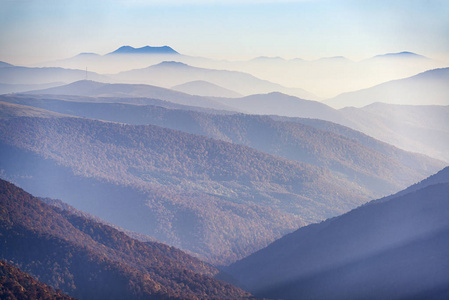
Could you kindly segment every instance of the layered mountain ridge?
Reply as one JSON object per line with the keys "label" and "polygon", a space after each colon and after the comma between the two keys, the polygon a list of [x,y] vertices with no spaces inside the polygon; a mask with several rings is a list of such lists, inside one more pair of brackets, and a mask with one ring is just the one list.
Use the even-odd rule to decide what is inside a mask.
{"label": "layered mountain ridge", "polygon": [[216,115],[209,113],[154,106],[140,106],[114,103],[88,103],[52,100],[11,96],[1,98],[7,101],[24,104],[77,116],[137,125],[151,124],[201,135],[225,141],[249,146],[270,154],[297,161],[327,168],[336,173],[341,174],[363,187],[373,198],[393,193],[442,168],[446,164],[418,155],[405,152],[377,141],[347,128],[340,126],[341,130],[329,133],[325,123],[335,129],[339,125],[317,120],[313,123],[308,119],[299,119],[277,118],[284,121],[273,121],[274,117],[233,114]]}

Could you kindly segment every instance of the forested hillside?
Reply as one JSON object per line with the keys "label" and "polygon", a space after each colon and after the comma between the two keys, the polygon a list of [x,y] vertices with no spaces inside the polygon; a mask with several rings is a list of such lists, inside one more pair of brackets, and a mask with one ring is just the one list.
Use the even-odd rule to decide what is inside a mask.
{"label": "forested hillside", "polygon": [[[443,162],[421,155],[404,151],[374,139],[354,130],[337,124],[316,119],[293,118],[239,114],[217,114],[217,111],[193,111],[188,107],[164,107],[157,105],[132,105],[121,103],[106,103],[78,102],[90,100],[79,97],[73,101],[50,99],[32,96],[7,96],[3,100],[76,116],[138,125],[151,124],[201,135],[229,142],[245,145],[273,155],[326,168],[360,185],[372,199],[393,193],[435,172],[445,166]],[[100,101],[107,101],[106,97]]]}
{"label": "forested hillside", "polygon": [[72,298],[58,291],[56,291],[51,287],[38,281],[31,276],[12,265],[4,261],[0,260],[0,299],[10,300],[17,299],[31,299],[54,300],[68,300]]}
{"label": "forested hillside", "polygon": [[63,199],[77,208],[87,211],[127,229],[140,232],[198,254],[212,262],[224,263],[243,257],[285,233],[301,225],[332,216],[364,203],[368,197],[358,186],[334,175],[325,169],[282,159],[242,146],[153,126],[135,126],[73,118],[42,119],[38,118],[19,118],[1,121],[0,130],[3,154],[1,164],[5,176],[40,195]]}
{"label": "forested hillside", "polygon": [[108,226],[95,222],[48,205],[6,181],[0,180],[1,220],[0,224],[1,236],[0,258],[6,259],[45,283],[62,290],[72,296],[82,299],[161,299],[236,298],[247,298],[249,294],[230,285],[208,277],[218,272],[214,268],[178,250],[159,243],[142,243]]}

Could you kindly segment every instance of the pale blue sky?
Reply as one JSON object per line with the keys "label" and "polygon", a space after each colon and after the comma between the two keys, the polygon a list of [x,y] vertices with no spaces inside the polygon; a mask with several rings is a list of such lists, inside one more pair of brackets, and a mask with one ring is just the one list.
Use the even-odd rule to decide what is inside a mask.
{"label": "pale blue sky", "polygon": [[108,53],[123,45],[138,47],[147,45],[156,46],[168,45],[183,54],[223,59],[244,59],[260,56],[281,56],[287,58],[300,57],[306,59],[341,55],[357,60],[388,52],[410,51],[449,61],[449,1],[399,0],[384,0],[370,1],[358,0],[262,1],[248,0],[214,1],[198,0],[186,1],[178,0],[158,1],[54,0],[0,0],[0,60],[17,64],[22,64],[70,57],[82,52]]}

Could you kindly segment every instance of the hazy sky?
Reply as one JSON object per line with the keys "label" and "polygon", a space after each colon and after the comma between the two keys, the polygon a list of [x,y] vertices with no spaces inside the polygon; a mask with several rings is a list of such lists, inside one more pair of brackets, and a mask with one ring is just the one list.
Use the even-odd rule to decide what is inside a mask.
{"label": "hazy sky", "polygon": [[281,56],[287,58],[300,57],[306,59],[341,55],[356,60],[388,52],[410,51],[449,61],[449,1],[399,0],[350,1],[328,0],[291,1],[221,0],[214,1],[198,0],[194,1],[170,0],[166,1],[120,0],[111,1],[101,0],[0,0],[0,60],[17,64],[22,64],[70,57],[82,52],[108,53],[123,45],[138,47],[147,45],[156,46],[168,45],[184,54],[224,59],[244,59],[259,56]]}

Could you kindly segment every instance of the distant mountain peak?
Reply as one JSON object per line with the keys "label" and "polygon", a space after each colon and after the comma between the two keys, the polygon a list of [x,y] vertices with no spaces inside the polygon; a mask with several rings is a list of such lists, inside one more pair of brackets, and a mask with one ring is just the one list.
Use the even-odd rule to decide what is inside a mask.
{"label": "distant mountain peak", "polygon": [[371,58],[416,58],[429,59],[426,57],[412,52],[406,51],[401,51],[403,52],[392,53],[388,53],[374,56],[374,57]]}
{"label": "distant mountain peak", "polygon": [[331,57],[323,57],[317,60],[320,61],[350,61],[349,59],[343,56],[335,56]]}
{"label": "distant mountain peak", "polygon": [[180,54],[169,46],[155,47],[149,46],[145,46],[140,48],[136,48],[129,46],[123,46],[108,54]]}
{"label": "distant mountain peak", "polygon": [[260,57],[255,57],[255,58],[251,60],[254,61],[285,61],[285,59],[281,57],[277,56],[276,57],[262,56],[258,56]]}
{"label": "distant mountain peak", "polygon": [[265,95],[274,96],[290,97],[294,97],[293,96],[288,95],[278,91],[272,91],[274,92],[270,92]]}
{"label": "distant mountain peak", "polygon": [[90,52],[84,52],[82,53],[78,53],[80,54],[76,55],[76,57],[87,56],[100,56],[99,54]]}
{"label": "distant mountain peak", "polygon": [[175,61],[164,61],[160,63],[155,65],[156,66],[169,66],[178,67],[182,66],[183,67],[190,67],[190,66],[184,63]]}
{"label": "distant mountain peak", "polygon": [[0,68],[7,67],[11,67],[14,66],[10,64],[2,61],[0,61]]}

